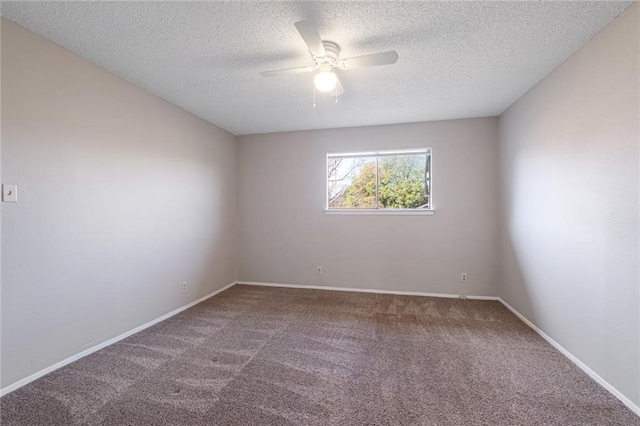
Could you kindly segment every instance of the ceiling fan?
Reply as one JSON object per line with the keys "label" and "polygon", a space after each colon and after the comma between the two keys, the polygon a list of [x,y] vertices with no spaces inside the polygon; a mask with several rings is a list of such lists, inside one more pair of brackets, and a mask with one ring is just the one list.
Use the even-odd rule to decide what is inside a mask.
{"label": "ceiling fan", "polygon": [[399,56],[395,50],[343,59],[339,58],[340,46],[334,42],[322,40],[315,23],[307,21],[299,21],[294,24],[308,48],[315,66],[309,66],[261,72],[262,76],[267,77],[303,73],[308,73],[318,70],[314,78],[314,85],[317,90],[338,96],[344,93],[344,89],[333,68],[344,70],[382,65],[394,64]]}

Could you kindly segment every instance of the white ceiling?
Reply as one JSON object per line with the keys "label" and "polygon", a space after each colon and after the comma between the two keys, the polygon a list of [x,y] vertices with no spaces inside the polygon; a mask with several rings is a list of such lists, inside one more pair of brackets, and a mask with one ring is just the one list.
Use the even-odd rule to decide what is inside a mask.
{"label": "white ceiling", "polygon": [[[51,40],[188,111],[235,134],[244,134],[437,120],[498,115],[629,6],[633,2],[394,2],[1,2],[1,15]],[[310,65],[312,61],[293,23],[300,20],[315,21],[323,38],[340,44],[343,58],[395,49],[401,56],[395,65],[338,72],[346,92],[336,104],[325,98],[312,108],[312,75],[304,74],[275,78],[260,77],[259,71]]]}

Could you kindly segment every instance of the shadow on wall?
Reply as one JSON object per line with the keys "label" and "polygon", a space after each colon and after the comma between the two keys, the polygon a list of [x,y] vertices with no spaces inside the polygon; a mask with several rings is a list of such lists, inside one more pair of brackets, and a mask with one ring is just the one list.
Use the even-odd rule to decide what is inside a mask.
{"label": "shadow on wall", "polygon": [[502,239],[502,265],[501,278],[499,281],[499,291],[497,295],[532,322],[537,323],[537,318],[530,288],[531,284],[527,280],[523,272],[520,258],[514,247],[513,240],[508,230],[504,230],[504,235]]}

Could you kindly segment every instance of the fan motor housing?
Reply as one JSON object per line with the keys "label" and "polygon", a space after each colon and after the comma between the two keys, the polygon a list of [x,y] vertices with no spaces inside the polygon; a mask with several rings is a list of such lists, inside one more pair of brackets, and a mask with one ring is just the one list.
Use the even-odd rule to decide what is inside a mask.
{"label": "fan motor housing", "polygon": [[[338,44],[334,42],[328,41],[323,40],[322,43],[324,47],[326,53],[325,58],[330,60],[333,65],[338,61],[340,50],[340,48]],[[322,58],[317,58],[320,59]]]}

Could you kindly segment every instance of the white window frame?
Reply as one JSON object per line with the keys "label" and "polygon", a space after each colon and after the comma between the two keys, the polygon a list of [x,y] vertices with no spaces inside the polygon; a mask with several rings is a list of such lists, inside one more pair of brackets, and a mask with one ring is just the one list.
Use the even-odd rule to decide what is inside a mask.
{"label": "white window frame", "polygon": [[[433,215],[435,212],[433,200],[433,153],[431,148],[415,148],[413,149],[385,150],[381,151],[352,152],[346,153],[327,153],[325,164],[325,203],[324,213],[332,215]],[[376,162],[380,156],[406,155],[409,154],[427,154],[429,157],[429,209],[408,208],[404,209],[374,208],[355,208],[329,209],[329,184],[328,167],[330,158],[376,157]]]}

